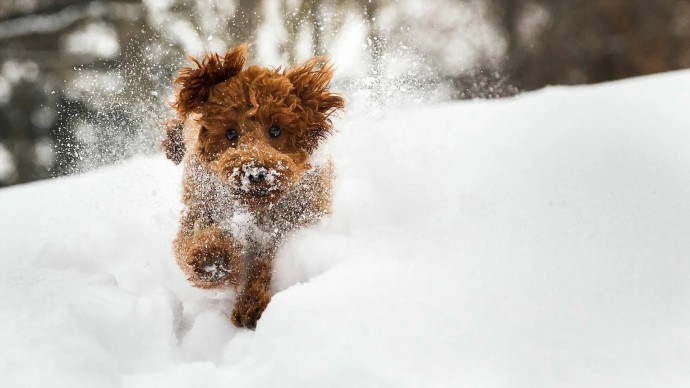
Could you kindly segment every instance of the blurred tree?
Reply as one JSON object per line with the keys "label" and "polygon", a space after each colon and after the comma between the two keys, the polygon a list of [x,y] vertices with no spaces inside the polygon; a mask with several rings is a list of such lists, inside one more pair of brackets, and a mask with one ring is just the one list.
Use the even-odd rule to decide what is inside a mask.
{"label": "blurred tree", "polygon": [[495,21],[503,27],[508,45],[507,54],[500,69],[510,75],[510,81],[521,89],[530,90],[553,84],[575,84],[599,82],[690,67],[690,0],[607,0],[589,1],[551,0],[547,1],[493,0]]}
{"label": "blurred tree", "polygon": [[[71,34],[95,21],[100,26],[129,24],[138,17],[136,10],[139,6],[131,1],[104,2],[80,0],[38,0],[30,2],[16,0],[3,2],[0,6],[0,149],[9,151],[10,157],[5,159],[1,169],[10,172],[0,175],[0,186],[30,181],[71,172],[83,148],[70,125],[87,112],[86,105],[81,101],[82,97],[70,92],[65,86],[76,77],[75,67],[97,63],[96,67],[106,68],[114,66],[116,62],[111,58],[103,59],[80,51],[85,48],[83,39],[75,41],[71,46],[77,51],[71,53],[68,40]],[[92,42],[91,49],[102,52],[104,41]],[[94,29],[81,32],[82,37],[94,34]]]}
{"label": "blurred tree", "polygon": [[[41,117],[44,107],[55,104],[54,97],[43,93],[43,82],[33,70],[31,75],[22,74],[20,79],[15,80],[10,97],[5,104],[0,105],[0,141],[9,152],[13,155],[12,162],[13,171],[2,178],[1,184],[5,184],[47,178],[49,174],[44,163],[51,163],[52,152],[51,147],[50,131],[53,126],[53,112],[47,112],[47,117]],[[25,109],[19,109],[15,107],[25,107]],[[32,65],[21,64],[27,67]]]}
{"label": "blurred tree", "polygon": [[495,98],[552,84],[573,84],[597,82],[690,67],[690,0],[440,0],[432,2],[421,0],[5,0],[0,2],[0,187],[109,163],[133,154],[156,150],[159,122],[171,113],[167,104],[172,95],[171,81],[180,65],[187,64],[186,55],[199,55],[206,51],[222,52],[232,45],[246,42],[254,44],[253,54],[259,63],[288,65],[315,54],[338,53],[340,83],[367,90],[369,98],[379,102],[399,93],[410,94],[435,82],[448,81],[454,98]]}

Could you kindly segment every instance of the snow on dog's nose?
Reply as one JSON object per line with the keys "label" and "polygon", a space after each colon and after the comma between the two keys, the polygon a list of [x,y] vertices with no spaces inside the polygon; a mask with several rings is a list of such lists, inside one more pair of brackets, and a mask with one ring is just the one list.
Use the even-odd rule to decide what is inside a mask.
{"label": "snow on dog's nose", "polygon": [[232,170],[231,177],[232,181],[235,182],[237,190],[250,195],[259,197],[266,196],[272,193],[280,190],[281,178],[284,174],[279,171],[280,166],[276,169],[257,165],[254,161],[240,167],[236,167]]}
{"label": "snow on dog's nose", "polygon": [[259,171],[255,172],[251,172],[248,174],[248,178],[250,182],[255,184],[261,182],[265,180],[267,176],[267,171],[266,169],[262,169]]}

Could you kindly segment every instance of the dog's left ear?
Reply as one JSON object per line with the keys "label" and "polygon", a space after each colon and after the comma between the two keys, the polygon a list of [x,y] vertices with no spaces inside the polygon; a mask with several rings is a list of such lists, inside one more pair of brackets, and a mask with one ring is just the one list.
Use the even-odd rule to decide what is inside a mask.
{"label": "dog's left ear", "polygon": [[319,142],[327,137],[331,133],[332,127],[330,115],[345,107],[345,101],[340,95],[330,92],[328,89],[334,70],[327,57],[314,57],[303,64],[286,70],[285,75],[290,81],[304,111],[307,115],[308,128],[303,144],[307,151],[311,152],[318,146]]}
{"label": "dog's left ear", "polygon": [[176,101],[173,103],[173,107],[177,110],[179,117],[184,118],[207,101],[211,87],[231,78],[241,71],[245,63],[246,57],[247,45],[242,45],[229,51],[222,57],[217,54],[205,54],[203,58],[199,59],[191,57],[190,59],[195,63],[196,68],[190,67],[183,67],[179,72],[179,76],[174,82],[182,86],[177,93]]}

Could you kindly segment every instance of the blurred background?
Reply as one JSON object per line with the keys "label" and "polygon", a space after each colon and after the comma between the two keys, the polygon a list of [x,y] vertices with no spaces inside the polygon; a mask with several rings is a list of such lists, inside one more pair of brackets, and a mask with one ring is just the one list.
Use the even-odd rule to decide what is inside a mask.
{"label": "blurred background", "polygon": [[435,99],[502,98],[549,85],[594,83],[690,67],[690,0],[321,0],[99,0],[0,0],[0,187],[88,170],[140,153],[156,153],[161,121],[171,115],[167,104],[172,95],[172,79],[188,54],[198,55],[208,50],[221,52],[236,44],[252,42],[252,62],[267,65],[289,65],[315,54],[330,54],[337,65],[337,87],[380,102],[390,100],[391,94],[408,95],[417,103],[433,95]]}

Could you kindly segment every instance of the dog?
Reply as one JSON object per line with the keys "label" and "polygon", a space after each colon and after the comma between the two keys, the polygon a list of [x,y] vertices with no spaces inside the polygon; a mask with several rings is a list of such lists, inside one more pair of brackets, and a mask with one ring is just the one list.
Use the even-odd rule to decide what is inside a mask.
{"label": "dog", "polygon": [[315,163],[314,153],[333,132],[331,116],[345,107],[344,98],[328,90],[334,68],[325,57],[315,57],[300,65],[281,70],[256,66],[245,67],[247,45],[229,50],[224,56],[206,53],[202,58],[191,58],[195,65],[180,70],[176,81],[176,95],[172,105],[177,117],[166,123],[162,146],[168,158],[177,163],[183,163],[183,209],[173,249],[177,263],[193,286],[208,289],[234,289],[238,295],[230,317],[235,326],[253,329],[272,297],[271,286],[274,259],[277,251],[290,232],[313,223],[330,212],[333,171],[331,160]]}

